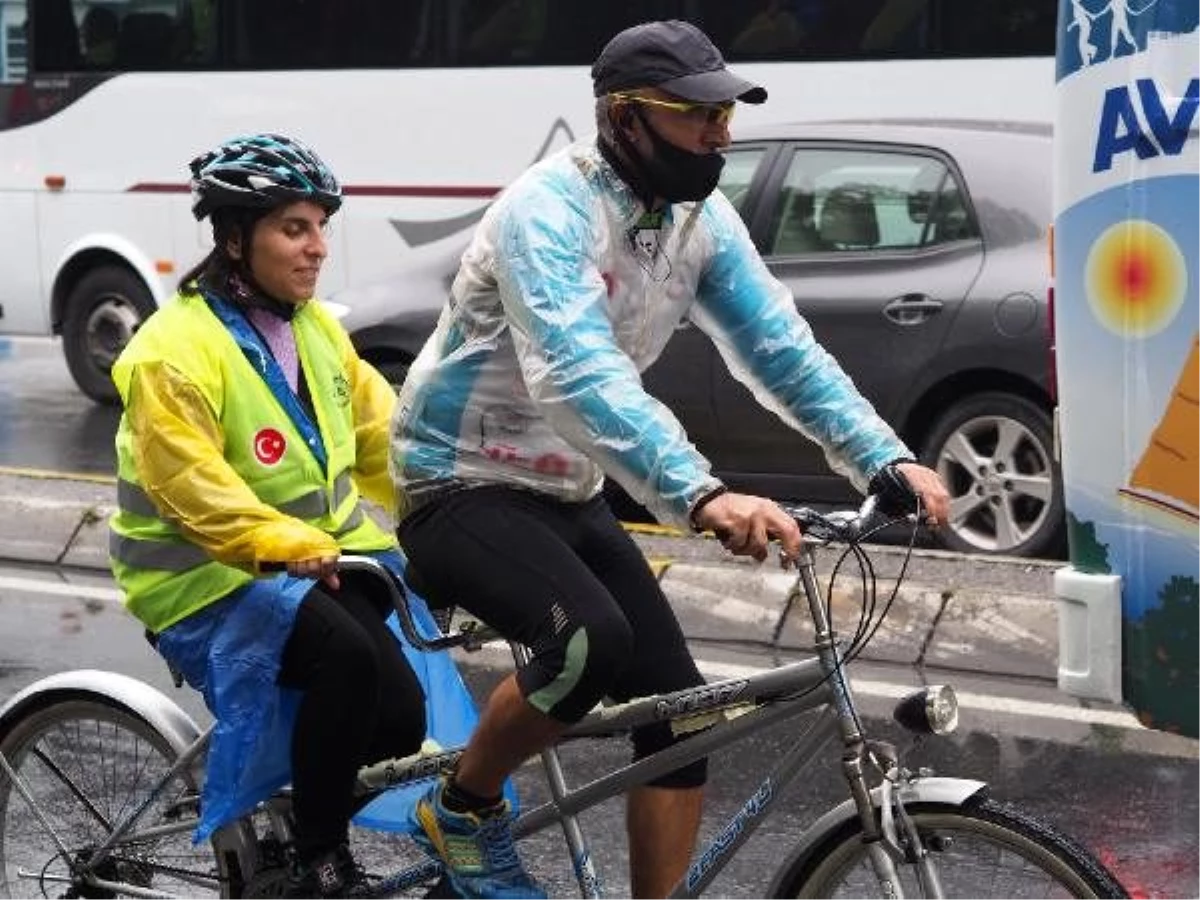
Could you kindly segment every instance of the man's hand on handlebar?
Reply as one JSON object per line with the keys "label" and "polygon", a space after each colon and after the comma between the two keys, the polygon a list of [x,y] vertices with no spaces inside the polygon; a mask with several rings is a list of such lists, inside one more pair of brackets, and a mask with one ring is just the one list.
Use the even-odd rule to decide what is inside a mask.
{"label": "man's hand on handlebar", "polygon": [[785,566],[800,555],[802,547],[802,534],[797,522],[773,501],[758,496],[726,492],[708,501],[695,513],[694,523],[697,528],[714,532],[725,548],[735,555],[751,557],[762,563],[766,558],[771,540],[776,539],[781,543],[781,561]]}
{"label": "man's hand on handlebar", "polygon": [[[894,468],[907,481],[910,488],[921,500],[924,517],[922,524],[930,528],[937,528],[948,524],[950,511],[950,499],[948,491],[940,476],[933,470],[914,462],[896,463]],[[906,511],[910,513],[915,512],[915,508]]]}

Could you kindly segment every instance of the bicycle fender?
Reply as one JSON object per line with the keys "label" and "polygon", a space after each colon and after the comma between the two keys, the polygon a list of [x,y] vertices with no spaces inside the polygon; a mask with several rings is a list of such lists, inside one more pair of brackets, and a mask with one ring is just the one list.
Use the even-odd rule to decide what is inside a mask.
{"label": "bicycle fender", "polygon": [[[812,853],[819,849],[834,833],[848,822],[857,818],[858,813],[853,801],[848,799],[824,814],[800,836],[795,846],[777,870],[763,896],[770,897],[780,896],[780,884],[783,878]],[[986,783],[974,780],[943,777],[929,777],[903,785],[899,790],[899,797],[904,804],[928,802],[960,806],[987,787]],[[881,788],[877,787],[870,792],[876,809],[880,806]]]}
{"label": "bicycle fender", "polygon": [[4,736],[23,715],[30,711],[67,699],[90,696],[124,708],[141,718],[167,740],[176,753],[182,753],[201,733],[195,721],[173,701],[155,688],[137,679],[114,672],[99,670],[73,670],[46,677],[24,688],[0,708],[0,739]]}

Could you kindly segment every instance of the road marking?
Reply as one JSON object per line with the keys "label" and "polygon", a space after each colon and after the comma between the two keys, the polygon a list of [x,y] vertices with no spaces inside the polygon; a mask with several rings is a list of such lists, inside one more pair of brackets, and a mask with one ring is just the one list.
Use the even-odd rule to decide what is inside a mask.
{"label": "road marking", "polygon": [[[46,480],[57,480],[78,481],[109,485],[115,485],[117,481],[115,476],[90,473],[68,472],[53,470],[45,470],[16,467],[0,466],[0,475],[13,477]],[[78,499],[61,504],[79,506]]]}
{"label": "road marking", "polygon": [[0,576],[0,590],[9,589],[37,593],[97,600],[123,605],[124,597],[122,592],[113,588],[98,587],[15,577]]}
{"label": "road marking", "polygon": [[[1091,725],[1106,725],[1137,730],[1147,730],[1131,713],[1123,711],[1091,709],[1074,706],[956,690],[959,708],[1049,719],[1060,722],[1072,722]],[[916,685],[902,685],[858,678],[853,678],[852,687],[855,694],[887,699],[899,699],[917,691]],[[724,679],[743,678],[760,673],[768,668],[725,663],[700,661],[699,666],[706,676]]]}

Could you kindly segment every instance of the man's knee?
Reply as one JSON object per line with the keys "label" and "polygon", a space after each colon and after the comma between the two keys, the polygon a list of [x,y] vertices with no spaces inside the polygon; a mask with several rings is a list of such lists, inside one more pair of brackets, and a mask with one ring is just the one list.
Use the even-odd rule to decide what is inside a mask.
{"label": "man's knee", "polygon": [[576,628],[565,641],[548,651],[537,654],[529,667],[518,678],[523,694],[535,708],[565,723],[572,723],[582,718],[607,694],[633,652],[634,639],[629,624],[624,618],[612,617],[605,620]]}

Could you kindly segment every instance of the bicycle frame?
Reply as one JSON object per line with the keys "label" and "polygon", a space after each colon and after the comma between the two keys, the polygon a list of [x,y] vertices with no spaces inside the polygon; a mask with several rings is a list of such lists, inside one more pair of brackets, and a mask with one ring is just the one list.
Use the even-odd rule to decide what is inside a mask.
{"label": "bicycle frame", "polygon": [[[807,730],[777,762],[748,799],[701,852],[670,896],[697,897],[717,876],[765,818],[782,792],[831,739],[840,734],[845,749],[842,760],[852,799],[826,816],[821,828],[809,831],[813,841],[854,813],[862,820],[873,867],[887,896],[899,895],[894,859],[901,856],[891,815],[876,819],[876,808],[889,812],[919,795],[961,803],[985,786],[981,782],[930,778],[927,791],[915,792],[910,784],[901,792],[894,763],[883,774],[881,786],[868,787],[864,763],[870,751],[861,730],[839,645],[820,596],[814,550],[820,541],[806,539],[801,557],[796,562],[798,584],[808,603],[815,628],[817,656],[750,676],[714,682],[695,688],[599,708],[567,730],[559,744],[579,739],[608,736],[656,721],[669,720],[675,726],[696,732],[689,738],[577,788],[568,788],[557,746],[541,753],[552,800],[520,815],[513,828],[518,839],[560,822],[583,897],[601,897],[601,883],[577,818],[585,810],[765,729],[814,710],[819,711]],[[461,751],[456,749],[405,765],[386,763],[364,770],[361,779],[375,790],[450,770]],[[425,640],[418,634],[398,590],[393,598],[407,637],[417,646],[433,649],[446,646],[449,639]],[[927,854],[919,862],[920,879],[928,892],[940,897],[937,879]],[[381,895],[414,884],[411,872],[399,873],[379,886]],[[518,666],[530,658],[526,647],[509,644]],[[375,569],[379,564],[369,559],[353,568]],[[918,848],[915,830],[908,834]]]}
{"label": "bicycle frame", "polygon": [[[842,766],[851,798],[819,818],[799,841],[813,843],[855,815],[861,820],[872,864],[886,896],[899,896],[894,859],[901,858],[892,811],[915,840],[916,834],[902,813],[905,801],[934,799],[961,804],[985,785],[958,779],[924,779],[902,782],[893,759],[878,765],[879,744],[870,744],[862,732],[838,641],[826,613],[816,575],[814,546],[822,542],[807,539],[797,563],[797,585],[807,599],[815,630],[817,656],[745,677],[726,679],[690,689],[598,708],[568,730],[561,742],[615,736],[637,726],[667,720],[691,737],[576,788],[568,787],[557,746],[541,754],[552,800],[521,814],[513,827],[518,838],[561,823],[582,896],[601,897],[601,882],[577,817],[583,811],[686,764],[733,745],[752,734],[816,710],[813,720],[693,862],[671,897],[695,897],[708,887],[770,812],[781,793],[830,740],[839,735],[843,745]],[[455,748],[436,754],[381,762],[360,771],[360,793],[370,794],[451,771],[463,748]],[[200,763],[211,729],[177,749],[180,755],[147,800],[118,823],[86,865],[90,871],[123,841],[138,837],[133,830],[139,817],[177,773]],[[368,557],[346,557],[344,568],[374,571],[388,585],[405,635],[418,648],[476,647],[486,638],[481,630],[427,640],[416,631],[401,589],[382,565]],[[372,891],[384,897],[436,877],[442,868],[437,862],[427,862],[386,877]],[[921,861],[921,883],[933,896],[940,896],[936,876],[926,859]],[[136,895],[157,896],[133,886],[102,882],[92,874],[91,884]],[[530,658],[524,647],[509,644],[518,666]],[[866,772],[873,765],[880,777],[877,785],[869,785]],[[172,828],[186,829],[195,826],[195,820],[173,823]],[[59,837],[51,833],[51,839],[70,858]],[[7,761],[0,757],[0,764],[13,777]],[[273,812],[270,799],[259,810]]]}

